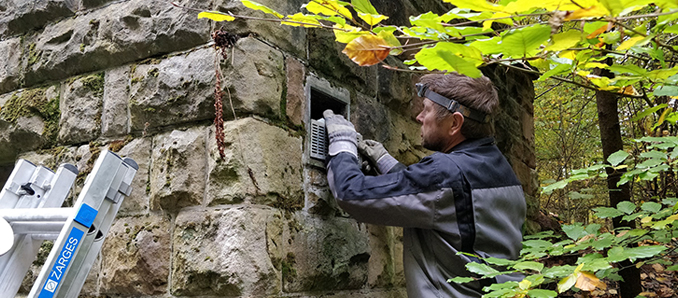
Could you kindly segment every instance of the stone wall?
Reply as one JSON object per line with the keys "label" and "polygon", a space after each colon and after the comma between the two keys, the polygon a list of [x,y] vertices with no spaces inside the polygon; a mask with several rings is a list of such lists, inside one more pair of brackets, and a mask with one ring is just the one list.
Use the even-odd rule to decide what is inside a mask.
{"label": "stone wall", "polygon": [[[350,96],[351,120],[365,137],[382,141],[395,157],[410,165],[428,153],[420,146],[419,127],[414,119],[422,106],[412,87],[416,76],[374,67],[358,67],[345,57],[331,32],[287,27],[272,23],[250,21],[219,24],[197,19],[195,13],[175,8],[167,0],[17,0],[0,2],[0,183],[4,183],[18,157],[53,168],[62,162],[74,163],[82,172],[67,203],[71,205],[100,151],[105,148],[134,159],[140,167],[133,184],[134,192],[125,201],[81,293],[84,297],[165,297],[188,296],[231,297],[404,297],[401,229],[356,223],[336,205],[328,190],[324,169],[307,164],[307,95],[309,77]],[[518,173],[529,196],[536,193],[532,119],[532,87],[530,79],[498,69],[484,70],[498,84],[504,112],[497,122],[498,142]],[[395,22],[407,22],[399,13],[446,9],[437,0],[425,1],[373,1],[379,10],[393,13]],[[221,68],[224,108],[225,158],[220,158],[215,139],[214,113],[215,66]],[[177,3],[203,10],[216,9],[261,16],[242,7],[237,0],[197,1],[182,0]],[[209,34],[221,27],[239,38],[219,62]],[[258,1],[286,14],[296,12],[303,1]],[[26,294],[40,267],[35,267],[26,277],[22,292]],[[389,57],[388,64],[399,65],[397,60]],[[46,257],[47,247],[39,257]]]}

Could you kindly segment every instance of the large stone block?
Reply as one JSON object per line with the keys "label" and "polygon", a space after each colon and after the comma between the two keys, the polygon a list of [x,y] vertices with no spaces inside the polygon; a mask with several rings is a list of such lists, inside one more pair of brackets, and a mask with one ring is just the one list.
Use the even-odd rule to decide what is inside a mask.
{"label": "large stone block", "polygon": [[225,159],[220,159],[213,131],[210,135],[209,144],[210,157],[209,162],[209,179],[207,189],[208,205],[227,204],[245,201],[273,206],[285,209],[297,209],[303,207],[302,174],[301,156],[302,152],[302,142],[300,137],[293,136],[287,131],[252,118],[247,118],[236,121],[225,122]]}
{"label": "large stone block", "polygon": [[68,144],[74,144],[86,142],[96,139],[100,135],[101,131],[102,104],[104,89],[104,74],[100,73],[87,76],[77,79],[71,83],[62,85],[62,94],[60,103],[61,119],[59,124],[60,128],[58,138],[60,142]]}
{"label": "large stone block", "polygon": [[173,56],[156,64],[152,63],[137,65],[131,73],[130,110],[133,130],[137,131],[145,129],[148,122],[148,127],[155,127],[214,118],[214,114],[215,56],[214,48],[206,48],[194,51],[184,55]]}
{"label": "large stone block", "polygon": [[[195,15],[174,7],[170,2],[161,0],[131,0],[118,2],[93,11],[46,26],[44,30],[26,38],[24,45],[24,59],[26,71],[24,80],[27,87],[46,81],[61,80],[75,75],[122,65],[145,58],[192,48],[209,40],[209,23],[195,19]],[[178,4],[191,5],[198,9],[208,9],[210,2],[198,2],[183,0]]]}
{"label": "large stone block", "polygon": [[[304,28],[281,25],[277,22],[273,22],[254,20],[238,20],[231,22],[222,22],[215,25],[215,27],[222,28],[230,33],[242,36],[251,35],[255,35],[269,42],[278,46],[287,52],[291,52],[294,56],[301,57],[305,57],[307,44],[306,37],[307,32]],[[227,11],[237,15],[241,15],[264,18],[275,18],[270,15],[244,7],[240,1],[228,0],[217,0],[215,4],[215,9],[221,11]],[[294,14],[301,11],[301,6],[308,2],[303,0],[290,0],[286,1],[270,0],[259,0],[258,2],[271,8],[282,14],[289,15]]]}
{"label": "large stone block", "polygon": [[168,280],[171,250],[170,220],[167,216],[154,213],[150,213],[143,216],[118,218],[110,230],[106,238],[101,252],[102,266],[100,274],[101,294],[133,296],[156,295],[166,293]]}
{"label": "large stone block", "polygon": [[54,141],[59,124],[59,92],[56,86],[24,90],[1,96],[2,104],[0,111],[0,164],[12,163],[18,153],[37,149]]}
{"label": "large stone block", "polygon": [[154,136],[153,144],[150,179],[151,210],[163,209],[169,211],[175,211],[179,208],[202,204],[205,190],[206,170],[207,164],[206,159],[205,138],[207,133],[205,127],[197,127],[183,131],[175,130],[170,133]]}
{"label": "large stone block", "polygon": [[350,219],[336,217],[325,219],[310,216],[304,213],[296,212],[288,222],[289,233],[286,237],[286,256],[283,266],[283,283],[285,292],[319,291],[346,290],[363,288],[367,284],[368,278],[368,261],[371,255],[369,244],[369,237],[365,224],[359,224]]}
{"label": "large stone block", "polygon": [[0,93],[16,89],[19,85],[21,69],[21,62],[22,46],[20,38],[14,38],[0,41],[0,61],[4,61],[0,66]]}
{"label": "large stone block", "polygon": [[377,82],[377,72],[378,66],[363,67],[356,64],[352,61],[342,52],[345,46],[335,41],[334,34],[330,31],[323,29],[309,29],[308,37],[310,46],[308,50],[308,60],[311,67],[316,70],[334,79],[333,81],[338,83],[347,88],[361,92],[369,96],[376,96]]}
{"label": "large stone block", "polygon": [[73,16],[76,8],[71,1],[65,0],[14,0],[12,1],[4,1],[0,6],[0,39],[13,35],[20,35],[32,30],[41,28],[47,24],[54,22],[67,17]]}
{"label": "large stone block", "polygon": [[171,290],[173,295],[188,296],[221,296],[262,297],[277,294],[281,291],[281,273],[273,266],[272,257],[279,260],[280,254],[279,250],[282,245],[282,214],[274,209],[254,207],[236,207],[228,209],[199,211],[185,209],[177,215],[173,241],[173,249]]}
{"label": "large stone block", "polygon": [[104,77],[105,81],[103,97],[103,108],[101,120],[102,135],[106,137],[112,137],[125,135],[130,132],[128,111],[129,112],[128,104],[129,100],[129,88],[130,66],[125,66],[113,69],[106,72]]}
{"label": "large stone block", "polygon": [[[270,118],[279,118],[281,114],[281,103],[286,77],[284,60],[281,52],[252,37],[246,37],[238,40],[232,53],[233,57],[225,61],[227,67],[223,71],[225,80],[222,84],[222,88],[226,88],[230,90],[224,90],[224,110],[228,112],[231,98],[236,112],[244,114],[255,114]],[[225,111],[224,115],[232,115]]]}
{"label": "large stone block", "polygon": [[107,146],[112,150],[116,147],[124,144],[125,145],[116,153],[122,157],[128,157],[133,159],[138,164],[139,168],[132,182],[132,192],[129,196],[125,198],[118,213],[122,215],[129,214],[138,214],[147,211],[149,207],[150,195],[150,186],[149,175],[151,162],[152,142],[151,138],[137,138],[125,144],[126,140],[114,141]]}

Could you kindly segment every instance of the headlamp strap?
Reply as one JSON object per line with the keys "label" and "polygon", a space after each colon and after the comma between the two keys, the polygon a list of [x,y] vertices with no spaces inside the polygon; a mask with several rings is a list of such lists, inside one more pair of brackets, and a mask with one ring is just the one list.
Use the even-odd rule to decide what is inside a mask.
{"label": "headlamp strap", "polygon": [[444,107],[452,113],[456,112],[460,112],[464,116],[482,123],[488,123],[490,119],[489,115],[474,109],[469,108],[465,106],[454,100],[450,99],[428,89],[427,86],[423,86],[422,92],[420,92],[419,96],[423,96],[440,105]]}

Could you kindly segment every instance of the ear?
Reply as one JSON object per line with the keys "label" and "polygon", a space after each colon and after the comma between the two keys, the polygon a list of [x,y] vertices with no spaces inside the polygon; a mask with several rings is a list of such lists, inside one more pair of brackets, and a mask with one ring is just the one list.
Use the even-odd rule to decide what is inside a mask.
{"label": "ear", "polygon": [[452,114],[451,119],[449,134],[451,136],[461,132],[461,128],[463,125],[465,119],[463,115],[459,112],[456,112]]}

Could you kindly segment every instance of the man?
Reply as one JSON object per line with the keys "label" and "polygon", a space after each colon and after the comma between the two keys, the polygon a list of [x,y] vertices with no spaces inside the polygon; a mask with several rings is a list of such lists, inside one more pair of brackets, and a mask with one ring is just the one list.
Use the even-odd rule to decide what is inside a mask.
{"label": "man", "polygon": [[[340,206],[358,221],[375,224],[403,227],[404,265],[408,297],[481,297],[483,287],[495,282],[502,282],[516,278],[501,275],[494,280],[480,280],[465,284],[447,283],[447,279],[459,276],[471,276],[464,266],[470,262],[483,262],[460,252],[486,257],[513,259],[518,258],[522,240],[521,227],[525,219],[526,206],[521,186],[512,169],[494,143],[491,116],[498,104],[497,94],[490,80],[484,77],[476,79],[457,74],[433,74],[422,77],[417,87],[419,96],[424,98],[423,109],[416,119],[421,123],[422,146],[437,152],[408,167],[399,163],[376,141],[356,142],[357,134],[352,124],[329,110],[324,113],[329,140],[328,180],[331,189]],[[381,176],[366,176],[361,172],[357,157],[357,148],[375,164]]]}

